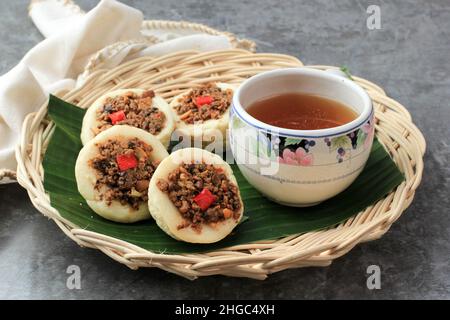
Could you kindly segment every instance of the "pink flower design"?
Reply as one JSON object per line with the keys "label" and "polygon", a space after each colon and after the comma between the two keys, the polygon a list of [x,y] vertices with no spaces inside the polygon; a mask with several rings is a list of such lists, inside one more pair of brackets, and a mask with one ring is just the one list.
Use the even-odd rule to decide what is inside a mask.
{"label": "pink flower design", "polygon": [[364,147],[367,148],[368,148],[374,136],[373,123],[371,122],[367,122],[367,123],[363,125],[362,130],[366,135],[366,137],[364,141]]}
{"label": "pink flower design", "polygon": [[306,152],[303,148],[299,147],[300,148],[297,148],[295,152],[292,151],[286,148],[283,151],[282,157],[277,158],[279,163],[290,164],[290,165],[311,166],[313,163],[313,155],[311,154],[306,153]]}

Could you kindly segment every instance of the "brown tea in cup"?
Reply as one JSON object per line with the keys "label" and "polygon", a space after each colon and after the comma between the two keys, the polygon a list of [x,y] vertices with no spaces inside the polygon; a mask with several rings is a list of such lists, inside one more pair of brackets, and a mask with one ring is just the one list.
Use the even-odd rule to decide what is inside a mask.
{"label": "brown tea in cup", "polygon": [[358,115],[353,109],[337,101],[320,96],[302,93],[283,93],[283,94],[272,96],[252,103],[246,110],[250,115],[258,120],[270,125],[282,128],[300,130],[313,130],[330,128],[340,126],[356,119]]}

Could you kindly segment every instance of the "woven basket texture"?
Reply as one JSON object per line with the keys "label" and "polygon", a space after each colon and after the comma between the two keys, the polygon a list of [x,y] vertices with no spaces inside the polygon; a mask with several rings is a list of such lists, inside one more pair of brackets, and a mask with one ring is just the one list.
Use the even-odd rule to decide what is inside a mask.
{"label": "woven basket texture", "polygon": [[[354,77],[354,81],[364,88],[372,98],[375,108],[377,136],[407,179],[388,195],[338,226],[324,230],[295,235],[276,240],[245,244],[207,253],[170,255],[151,252],[121,240],[79,228],[59,215],[58,211],[52,207],[43,186],[43,173],[42,160],[55,125],[47,118],[47,103],[37,112],[29,115],[24,122],[20,145],[15,149],[18,163],[17,180],[27,191],[34,206],[58,225],[65,234],[81,246],[98,249],[115,260],[133,269],[144,267],[156,267],[189,279],[218,274],[229,276],[265,279],[269,274],[287,269],[311,266],[328,266],[335,259],[345,254],[359,243],[380,238],[400,216],[411,203],[422,176],[425,141],[421,133],[413,123],[410,114],[401,104],[388,97],[380,87],[359,77]],[[247,78],[261,72],[279,68],[298,67],[303,65],[296,57],[278,54],[251,53],[247,50],[231,50],[202,53],[187,51],[171,54],[158,58],[145,57],[130,61],[112,70],[98,70],[91,74],[83,86],[70,92],[60,92],[58,97],[87,109],[101,94],[120,88],[141,88],[154,90],[169,102],[175,96],[196,85],[211,81],[217,81],[238,84]],[[327,66],[308,66],[308,68],[323,69],[334,68]]]}
{"label": "woven basket texture", "polygon": [[[179,34],[192,34],[225,35],[229,40],[233,48],[245,50],[252,52],[256,52],[256,43],[247,39],[241,39],[232,33],[220,31],[202,24],[185,21],[153,20],[144,20],[142,26],[142,31],[144,35],[141,39],[136,39],[114,43],[100,50],[91,57],[87,63],[83,74],[83,78],[90,75],[98,69],[100,65],[117,54],[120,54],[120,51],[129,46],[135,44],[143,44],[132,52],[136,54],[147,46],[156,44],[161,42],[161,39],[151,34],[157,31],[166,33]],[[0,168],[0,184],[12,182],[16,179],[16,171]],[[76,11],[83,11],[74,2],[65,0],[63,5],[71,6]],[[41,0],[33,0],[31,3],[32,4]]]}

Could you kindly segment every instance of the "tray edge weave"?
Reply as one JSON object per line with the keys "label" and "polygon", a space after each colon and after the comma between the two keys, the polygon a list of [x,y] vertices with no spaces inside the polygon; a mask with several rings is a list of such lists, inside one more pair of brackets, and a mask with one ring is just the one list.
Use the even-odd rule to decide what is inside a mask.
{"label": "tray edge weave", "polygon": [[[42,213],[54,221],[62,229],[65,234],[82,246],[98,249],[115,260],[133,269],[141,267],[157,267],[189,279],[217,274],[258,279],[265,279],[269,274],[291,268],[310,266],[328,266],[332,261],[348,252],[358,243],[377,239],[383,235],[411,203],[422,176],[425,141],[421,133],[412,122],[409,113],[402,105],[386,96],[382,89],[366,80],[355,77],[356,81],[368,91],[374,102],[377,118],[376,128],[379,139],[405,174],[406,180],[385,198],[340,225],[336,228],[287,237],[282,239],[242,245],[218,251],[200,254],[168,255],[154,253],[117,239],[79,228],[60,216],[56,209],[52,208],[42,184],[43,170],[41,165],[43,148],[48,142],[53,128],[46,118],[46,104],[37,112],[29,115],[24,122],[20,143],[15,151],[18,163],[17,180],[27,191],[34,206]],[[259,68],[264,67],[264,62],[268,59],[294,65],[296,58],[278,54],[254,54],[239,50],[228,50],[216,52],[199,54],[192,52],[183,52],[165,56],[172,63],[176,60],[182,69],[183,63],[199,63],[214,76],[220,77],[220,67],[215,68],[214,61],[220,58],[227,59],[229,67],[247,60],[251,54],[255,59],[250,65],[259,65],[254,61],[261,61]],[[120,69],[126,74],[139,62],[157,63],[158,59],[141,58],[118,67],[112,71],[103,71],[92,74],[84,86],[99,86],[112,80],[117,86],[125,80],[117,76],[114,80],[107,77]],[[62,95],[66,99],[73,100],[76,95],[82,93],[85,87]],[[82,99],[82,104],[87,105],[100,93],[94,90],[94,94]],[[331,68],[326,66],[310,66],[317,69]],[[165,71],[164,66],[160,70]]]}

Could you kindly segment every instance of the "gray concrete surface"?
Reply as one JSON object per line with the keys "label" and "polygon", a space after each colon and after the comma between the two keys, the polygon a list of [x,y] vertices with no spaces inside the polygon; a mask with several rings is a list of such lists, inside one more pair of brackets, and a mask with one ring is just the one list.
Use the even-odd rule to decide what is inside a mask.
{"label": "gray concrete surface", "polygon": [[[353,73],[365,77],[386,88],[388,94],[407,106],[428,142],[423,182],[412,205],[384,237],[380,240],[360,245],[328,267],[292,270],[274,274],[265,282],[216,276],[191,282],[157,269],[132,271],[94,250],[80,248],[68,238],[50,221],[33,208],[25,192],[17,185],[0,186],[0,298],[65,299],[113,298],[118,299],[204,298],[259,299],[271,298],[318,299],[361,298],[374,299],[450,299],[450,206],[449,201],[450,73],[450,4],[447,0],[433,1],[419,0],[399,1],[353,0],[331,1],[272,1],[268,0],[230,1],[180,1],[174,0],[158,1],[130,0],[125,2],[143,11],[147,18],[197,21],[256,40],[260,51],[279,52],[298,56],[306,64],[347,65]],[[0,73],[12,68],[24,53],[41,40],[41,36],[27,17],[28,0],[2,1],[0,16]],[[66,268],[73,264],[80,266],[82,274],[82,290],[67,290],[66,285]],[[381,29],[369,31],[366,27],[366,8],[371,4],[381,5]],[[373,263],[381,267],[381,290],[368,290],[366,286],[366,268]],[[91,8],[97,1],[78,1],[86,9]]]}

